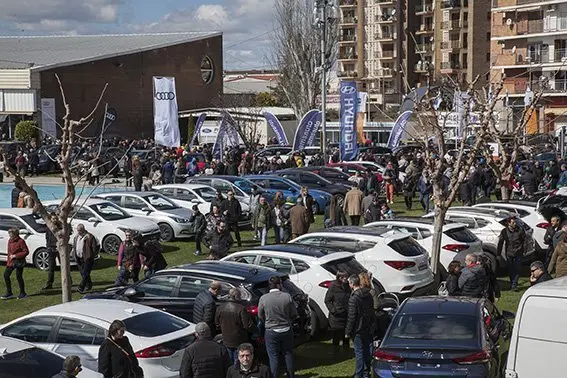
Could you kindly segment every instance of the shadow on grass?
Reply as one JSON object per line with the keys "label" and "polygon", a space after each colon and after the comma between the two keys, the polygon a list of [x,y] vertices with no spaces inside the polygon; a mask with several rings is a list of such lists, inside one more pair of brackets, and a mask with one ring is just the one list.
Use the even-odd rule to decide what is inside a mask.
{"label": "shadow on grass", "polygon": [[[294,350],[294,364],[297,371],[303,370],[307,370],[320,367],[333,365],[352,359],[354,356],[354,352],[352,348],[348,350],[343,350],[342,348],[336,351],[334,346],[330,343],[319,339],[318,342],[312,342],[301,345]],[[301,375],[303,377],[309,377],[316,376],[318,375]],[[299,377],[300,375],[295,375]],[[342,377],[342,375],[337,377]]]}
{"label": "shadow on grass", "polygon": [[[162,244],[163,252],[165,254],[175,252],[180,250],[181,248],[175,245]],[[194,243],[188,243],[188,247],[190,246],[194,247]]]}

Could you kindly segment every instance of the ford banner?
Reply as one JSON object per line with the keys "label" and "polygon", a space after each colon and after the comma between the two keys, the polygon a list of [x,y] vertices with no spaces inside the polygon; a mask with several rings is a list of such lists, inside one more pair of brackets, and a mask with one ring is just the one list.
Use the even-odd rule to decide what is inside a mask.
{"label": "ford banner", "polygon": [[194,133],[191,140],[189,145],[189,149],[192,149],[196,141],[198,135],[200,134],[201,130],[206,118],[206,113],[202,113],[198,118],[195,126]]}
{"label": "ford banner", "polygon": [[280,122],[274,114],[270,112],[265,111],[263,114],[265,118],[267,123],[271,128],[276,136],[277,140],[280,145],[288,145],[289,143],[286,135]]}
{"label": "ford banner", "polygon": [[355,159],[358,151],[356,127],[358,108],[358,93],[355,81],[341,81],[340,86],[340,152],[341,160],[346,161],[350,161]]}
{"label": "ford banner", "polygon": [[391,149],[398,147],[403,133],[410,118],[413,112],[410,110],[406,110],[400,114],[395,123],[391,131],[387,147]]}
{"label": "ford banner", "polygon": [[314,140],[319,127],[321,123],[321,111],[314,109],[306,113],[300,122],[297,128],[294,139],[293,146],[293,151],[299,151],[305,149],[305,147],[313,143]]}

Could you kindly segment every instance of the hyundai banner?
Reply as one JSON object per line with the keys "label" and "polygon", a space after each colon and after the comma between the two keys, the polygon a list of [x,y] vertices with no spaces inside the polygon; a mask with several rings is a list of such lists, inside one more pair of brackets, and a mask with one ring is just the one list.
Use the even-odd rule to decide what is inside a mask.
{"label": "hyundai banner", "polygon": [[320,110],[313,109],[306,113],[300,122],[297,128],[294,139],[293,146],[293,151],[299,151],[305,149],[305,147],[313,144],[316,135],[319,127],[322,121],[322,116]]}
{"label": "hyundai banner", "polygon": [[265,118],[267,123],[271,128],[276,136],[277,140],[280,145],[289,145],[288,140],[286,135],[280,122],[274,114],[270,112],[262,112]]}
{"label": "hyundai banner", "polygon": [[358,110],[358,93],[355,81],[341,81],[340,86],[340,156],[342,161],[350,161],[355,159],[358,152],[356,129],[357,116]]}
{"label": "hyundai banner", "polygon": [[411,116],[413,112],[411,110],[407,110],[400,114],[393,127],[389,138],[387,147],[391,149],[398,147],[401,140],[402,135]]}
{"label": "hyundai banner", "polygon": [[196,141],[197,137],[200,133],[202,127],[206,119],[206,113],[202,113],[197,119],[193,135],[189,145],[189,149],[192,149]]}
{"label": "hyundai banner", "polygon": [[175,77],[153,77],[154,116],[154,123],[155,129],[154,136],[155,144],[168,147],[180,147],[180,135],[178,119],[178,106],[176,96],[175,81]]}

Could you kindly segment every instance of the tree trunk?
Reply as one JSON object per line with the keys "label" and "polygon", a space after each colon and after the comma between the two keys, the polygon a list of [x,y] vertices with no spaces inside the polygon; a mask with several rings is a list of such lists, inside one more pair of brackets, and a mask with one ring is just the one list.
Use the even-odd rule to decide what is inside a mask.
{"label": "tree trunk", "polygon": [[70,238],[70,226],[66,225],[58,234],[57,241],[57,247],[60,259],[61,282],[62,292],[62,302],[64,303],[72,301],[72,283],[71,278],[70,255],[71,250],[69,242]]}
{"label": "tree trunk", "polygon": [[507,180],[500,180],[501,200],[505,202],[509,201],[510,197],[510,192],[508,188],[509,185],[509,181]]}
{"label": "tree trunk", "polygon": [[447,208],[436,203],[434,221],[434,229],[432,242],[431,259],[431,267],[435,275],[437,276],[439,272],[440,258],[440,254],[442,237],[443,229]]}

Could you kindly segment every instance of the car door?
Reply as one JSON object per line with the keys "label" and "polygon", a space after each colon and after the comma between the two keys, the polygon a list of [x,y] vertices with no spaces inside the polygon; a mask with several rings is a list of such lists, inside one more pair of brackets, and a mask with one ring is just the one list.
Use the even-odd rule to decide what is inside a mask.
{"label": "car door", "polygon": [[96,325],[79,320],[68,318],[62,318],[55,334],[53,352],[57,353],[64,356],[75,355],[80,357],[82,365],[94,371],[98,371],[98,352],[102,343],[106,336],[106,330]]}
{"label": "car door", "polygon": [[174,274],[164,274],[160,275],[155,275],[147,279],[142,281],[135,285],[135,289],[140,295],[129,298],[131,301],[162,310],[163,311],[170,312],[172,304],[172,299],[178,283],[179,276]]}
{"label": "car door", "polygon": [[135,196],[125,195],[122,200],[122,204],[121,207],[125,208],[130,214],[137,216],[147,217],[148,213],[142,209],[146,209],[150,206],[143,200]]}
{"label": "car door", "polygon": [[2,336],[10,337],[31,343],[45,349],[50,350],[53,348],[53,331],[58,320],[58,316],[36,316],[27,318],[12,324],[8,326],[1,331]]}
{"label": "car door", "polygon": [[[79,224],[83,224],[85,228],[88,232],[92,234],[100,241],[103,236],[99,231],[102,227],[101,226],[102,222],[98,222],[98,217],[89,209],[85,207],[75,206],[72,211],[72,217],[73,219],[72,224],[74,228]],[[97,219],[97,222],[89,222],[93,218]]]}
{"label": "car door", "polygon": [[199,293],[208,289],[210,284],[214,280],[197,276],[182,275],[180,279],[177,289],[173,295],[174,299],[169,306],[171,314],[178,316],[188,321],[193,322],[193,310],[195,299]]}
{"label": "car door", "polygon": [[283,180],[273,179],[266,179],[267,185],[267,189],[272,192],[275,193],[279,191],[281,191],[284,195],[284,197],[293,196],[297,194],[298,194],[298,190],[292,186],[287,182]]}
{"label": "car door", "polygon": [[23,224],[20,220],[15,217],[10,215],[5,214],[0,216],[0,261],[7,261],[7,245],[9,237],[8,234],[8,230],[13,227],[19,229],[19,230],[23,229],[27,229],[26,225]]}

